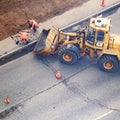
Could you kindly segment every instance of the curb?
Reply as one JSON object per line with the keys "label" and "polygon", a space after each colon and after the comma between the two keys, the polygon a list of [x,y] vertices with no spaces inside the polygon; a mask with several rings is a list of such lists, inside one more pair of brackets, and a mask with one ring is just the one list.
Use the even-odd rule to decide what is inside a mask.
{"label": "curb", "polygon": [[0,65],[2,65],[6,63],[19,57],[23,55],[28,53],[28,52],[32,51],[37,41],[38,40],[36,40],[32,42],[27,45],[24,46],[16,49],[6,54],[5,54],[1,57],[0,58]]}
{"label": "curb", "polygon": [[[1,56],[0,57],[0,65],[2,65],[6,63],[19,57],[25,54],[27,54],[27,53],[32,51],[37,41],[37,37],[36,40],[35,40],[27,45],[24,46],[14,50],[8,53]],[[89,20],[91,17],[95,17],[101,14],[105,15],[106,13],[107,12],[108,12],[116,8],[120,7],[120,2],[117,3],[112,5],[108,7],[103,10],[96,12],[93,14],[92,14],[85,18],[81,19],[81,20],[74,23],[70,24],[69,25],[62,28],[59,30],[63,30],[63,31],[68,29],[78,24],[80,24],[84,22]]]}

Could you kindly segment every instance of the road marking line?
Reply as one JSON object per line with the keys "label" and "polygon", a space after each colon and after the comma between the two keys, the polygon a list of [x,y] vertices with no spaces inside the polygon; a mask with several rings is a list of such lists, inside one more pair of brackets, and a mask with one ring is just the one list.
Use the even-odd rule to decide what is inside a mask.
{"label": "road marking line", "polygon": [[113,112],[112,110],[100,116],[93,120],[101,120],[99,119],[103,118]]}

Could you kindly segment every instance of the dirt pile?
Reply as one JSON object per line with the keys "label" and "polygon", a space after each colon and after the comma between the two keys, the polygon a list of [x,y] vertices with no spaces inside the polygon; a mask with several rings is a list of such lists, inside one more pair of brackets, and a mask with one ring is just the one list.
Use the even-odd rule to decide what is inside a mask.
{"label": "dirt pile", "polygon": [[57,0],[0,0],[0,40],[2,40],[7,37],[15,34],[21,30],[26,28],[27,26],[26,22],[27,22],[28,19],[34,19],[39,22],[42,22],[50,18],[63,13],[71,8],[81,5],[87,1],[89,0],[63,0],[65,1]]}

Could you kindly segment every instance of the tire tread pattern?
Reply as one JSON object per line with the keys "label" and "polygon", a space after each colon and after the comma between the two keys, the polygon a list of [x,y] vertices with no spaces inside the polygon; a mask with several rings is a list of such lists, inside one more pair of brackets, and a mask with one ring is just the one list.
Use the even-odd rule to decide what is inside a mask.
{"label": "tire tread pattern", "polygon": [[[99,59],[98,63],[98,67],[102,70],[108,72],[117,72],[117,71],[119,68],[119,64],[118,60],[116,56],[108,55],[104,55]],[[108,69],[104,68],[104,65],[103,64],[108,61],[111,61],[113,64],[113,68],[112,69]]]}
{"label": "tire tread pattern", "polygon": [[[74,50],[70,49],[69,50],[66,46],[64,47],[59,51],[58,56],[59,60],[63,63],[68,64],[73,64],[77,62],[78,61],[78,57]],[[68,54],[72,55],[73,58],[72,61],[68,62],[64,60],[62,56],[63,56],[64,53],[68,53]]]}

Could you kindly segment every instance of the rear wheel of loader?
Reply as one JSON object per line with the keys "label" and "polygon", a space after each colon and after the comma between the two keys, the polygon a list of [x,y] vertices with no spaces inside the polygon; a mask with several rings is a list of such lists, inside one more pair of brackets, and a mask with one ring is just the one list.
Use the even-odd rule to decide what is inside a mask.
{"label": "rear wheel of loader", "polygon": [[69,49],[65,46],[66,47],[64,47],[59,51],[58,56],[59,60],[63,63],[68,64],[73,64],[77,62],[78,60],[78,56],[75,50]]}
{"label": "rear wheel of loader", "polygon": [[115,56],[107,55],[103,55],[98,62],[98,65],[101,70],[108,72],[117,72],[117,71],[119,68],[119,63],[116,57]]}

